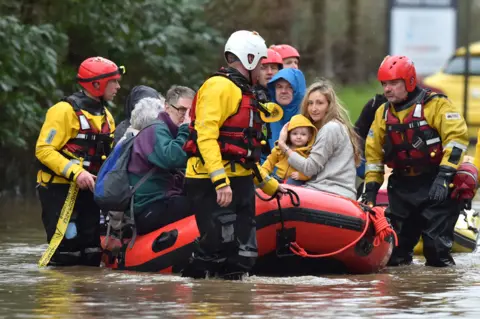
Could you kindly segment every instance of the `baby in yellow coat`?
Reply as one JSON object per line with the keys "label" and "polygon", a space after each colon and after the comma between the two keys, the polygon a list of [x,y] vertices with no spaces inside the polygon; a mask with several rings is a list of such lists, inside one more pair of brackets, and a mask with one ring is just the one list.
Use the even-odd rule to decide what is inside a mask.
{"label": "baby in yellow coat", "polygon": [[[291,150],[296,152],[306,158],[309,154],[315,141],[317,130],[315,126],[311,123],[309,119],[304,116],[299,114],[292,117],[288,126],[288,138],[287,143]],[[266,171],[270,175],[281,182],[287,182],[287,184],[300,185],[312,178],[299,172],[289,165],[287,156],[276,146],[263,164],[262,169]]]}

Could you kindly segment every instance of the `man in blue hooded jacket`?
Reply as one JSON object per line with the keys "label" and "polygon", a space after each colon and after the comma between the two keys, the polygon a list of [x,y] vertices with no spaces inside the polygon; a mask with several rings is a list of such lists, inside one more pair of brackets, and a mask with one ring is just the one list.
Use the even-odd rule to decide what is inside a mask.
{"label": "man in blue hooded jacket", "polygon": [[306,91],[306,83],[304,75],[300,70],[291,68],[290,68],[280,70],[277,74],[275,74],[268,84],[268,88],[272,101],[280,105],[283,109],[284,114],[281,120],[270,124],[271,136],[268,141],[271,149],[275,147],[274,143],[278,140],[280,132],[284,125],[295,115],[299,113],[301,104]]}

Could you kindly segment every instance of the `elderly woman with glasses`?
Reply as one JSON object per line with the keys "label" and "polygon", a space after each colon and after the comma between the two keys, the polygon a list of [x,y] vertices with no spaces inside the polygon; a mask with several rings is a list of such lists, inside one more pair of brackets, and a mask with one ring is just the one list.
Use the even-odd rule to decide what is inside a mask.
{"label": "elderly woman with glasses", "polygon": [[189,135],[188,126],[190,120],[188,115],[195,93],[191,88],[180,86],[174,86],[168,90],[165,99],[165,111],[160,112],[154,124],[140,131],[135,139],[128,168],[130,185],[134,185],[148,173],[149,177],[139,186],[134,195],[134,214],[138,234],[145,234],[188,216],[192,214],[191,210],[184,194],[183,186],[184,176],[183,172],[186,166],[187,155],[182,148]]}

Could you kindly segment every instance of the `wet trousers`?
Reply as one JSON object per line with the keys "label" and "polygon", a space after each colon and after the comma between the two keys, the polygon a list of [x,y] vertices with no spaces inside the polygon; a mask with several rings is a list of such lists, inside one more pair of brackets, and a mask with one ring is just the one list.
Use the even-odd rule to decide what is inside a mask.
{"label": "wet trousers", "polygon": [[[64,237],[48,265],[61,266],[79,265],[96,266],[100,265],[102,252],[100,244],[100,209],[95,202],[93,198],[93,193],[89,190],[80,190],[78,194],[70,222],[75,224],[76,228],[76,235],[72,238],[68,239]],[[59,216],[67,196],[69,188],[69,184],[51,184],[46,187],[39,187],[38,192],[41,204],[42,212],[42,220],[47,236],[47,242],[49,243],[55,233]]]}
{"label": "wet trousers", "polygon": [[216,190],[209,179],[186,179],[186,186],[187,196],[194,211],[200,234],[194,245],[194,251],[190,263],[183,271],[183,276],[198,278],[203,278],[207,275],[227,277],[231,274],[243,274],[248,272],[254,265],[258,255],[256,234],[255,213],[255,195],[252,175],[244,177],[234,177],[230,178],[232,193],[232,203],[227,207],[220,207],[217,203]]}
{"label": "wet trousers", "polygon": [[398,236],[399,244],[393,251],[388,265],[393,266],[412,263],[414,247],[422,235],[423,241],[423,250],[426,261],[426,265],[438,267],[450,266],[455,264],[451,254],[454,235],[454,228],[460,212],[460,202],[453,200],[449,197],[444,202],[435,202],[428,199],[429,190],[436,176],[435,174],[424,174],[417,176],[403,176],[394,173],[389,177],[388,188],[389,208],[386,213]]}

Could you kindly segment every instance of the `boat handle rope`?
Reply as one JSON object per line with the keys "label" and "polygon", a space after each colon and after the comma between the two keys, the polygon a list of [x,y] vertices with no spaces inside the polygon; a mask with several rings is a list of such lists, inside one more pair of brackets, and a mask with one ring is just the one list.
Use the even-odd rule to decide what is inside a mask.
{"label": "boat handle rope", "polygon": [[[300,199],[297,193],[294,191],[290,189],[286,189],[286,193],[283,193],[289,196],[292,204],[295,207],[299,207],[300,205]],[[277,192],[268,198],[261,195],[255,190],[255,193],[257,197],[263,201],[270,201],[274,199],[277,199],[278,206],[279,204],[280,206],[279,202],[280,198],[277,196],[278,194]]]}
{"label": "boat handle rope", "polygon": [[[375,233],[375,237],[373,242],[374,248],[380,245],[381,241],[385,241],[388,236],[393,236],[394,240],[394,245],[398,247],[398,239],[396,234],[385,217],[383,207],[374,207],[372,208],[366,205],[361,204],[362,209],[365,211],[366,217],[365,226],[360,236],[353,241],[342,248],[329,253],[319,254],[310,254],[296,242],[292,242],[288,245],[291,252],[298,256],[306,258],[321,258],[330,257],[341,253],[355,245],[364,237],[369,228],[370,222],[373,222]],[[275,194],[268,198],[263,197],[255,190],[257,197],[264,201],[270,201],[276,198],[277,202],[281,225],[281,231],[285,231],[284,218],[280,198]],[[294,207],[299,207],[300,201],[298,194],[291,189],[287,189],[287,193]]]}
{"label": "boat handle rope", "polygon": [[329,253],[319,254],[308,254],[298,243],[294,242],[290,243],[290,250],[296,255],[301,257],[314,258],[319,258],[330,257],[341,253],[355,245],[361,240],[366,233],[368,229],[371,221],[373,223],[375,231],[375,237],[373,242],[373,246],[376,247],[380,245],[381,241],[385,241],[388,236],[392,235],[394,239],[394,245],[398,247],[398,240],[397,236],[395,232],[391,227],[384,215],[384,212],[381,207],[377,207],[371,208],[365,205],[364,209],[366,214],[366,219],[365,226],[360,236],[350,243],[342,248],[335,251]]}
{"label": "boat handle rope", "polygon": [[[270,201],[276,198],[281,225],[281,232],[285,232],[285,227],[284,222],[285,222],[283,213],[280,201],[280,198],[277,193],[276,193],[271,196],[267,198],[262,196],[255,190],[255,193],[257,197],[263,201]],[[286,189],[286,193],[285,194],[290,197],[291,204],[295,207],[299,207],[300,205],[300,199],[297,193],[294,191],[290,189]]]}

